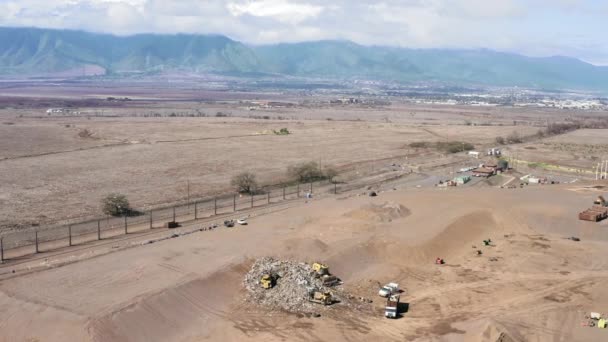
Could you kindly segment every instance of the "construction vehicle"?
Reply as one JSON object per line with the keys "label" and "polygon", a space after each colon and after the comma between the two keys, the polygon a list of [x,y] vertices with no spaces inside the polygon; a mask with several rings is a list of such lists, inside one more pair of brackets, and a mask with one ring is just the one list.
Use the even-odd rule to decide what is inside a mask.
{"label": "construction vehicle", "polygon": [[580,213],[579,214],[579,219],[582,220],[594,222],[598,222],[608,218],[608,204],[603,196],[598,196],[598,198],[594,201],[594,205],[590,208]]}
{"label": "construction vehicle", "polygon": [[379,293],[378,291],[379,296],[387,298],[394,294],[399,292],[399,285],[396,283],[389,283],[380,288]]}
{"label": "construction vehicle", "polygon": [[325,305],[329,305],[333,304],[333,298],[331,292],[327,291],[324,292],[313,288],[314,289],[309,289],[309,301],[315,303]]}
{"label": "construction vehicle", "polygon": [[316,262],[312,264],[312,268],[316,275],[320,277],[321,276],[329,275],[329,269],[326,265]]}
{"label": "construction vehicle", "polygon": [[264,274],[261,278],[260,283],[263,289],[270,289],[274,287],[276,284],[277,276],[272,274]]}
{"label": "construction vehicle", "polygon": [[400,295],[396,294],[392,295],[387,298],[387,303],[385,307],[385,317],[388,318],[397,318],[399,313],[398,311],[400,299]]}
{"label": "construction vehicle", "polygon": [[608,207],[608,201],[607,203],[603,196],[598,196],[598,197],[594,202],[594,204],[603,207]]}

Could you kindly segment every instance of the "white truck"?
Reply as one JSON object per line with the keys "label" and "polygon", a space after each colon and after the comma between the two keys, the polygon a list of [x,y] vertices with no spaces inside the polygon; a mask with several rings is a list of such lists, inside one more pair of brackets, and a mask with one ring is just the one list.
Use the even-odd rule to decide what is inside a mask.
{"label": "white truck", "polygon": [[396,283],[389,283],[380,288],[380,289],[378,293],[380,297],[388,297],[394,294],[399,293],[399,285]]}
{"label": "white truck", "polygon": [[395,294],[388,297],[386,306],[385,307],[385,317],[388,318],[397,318],[398,316],[398,309],[400,300],[400,296],[397,294]]}

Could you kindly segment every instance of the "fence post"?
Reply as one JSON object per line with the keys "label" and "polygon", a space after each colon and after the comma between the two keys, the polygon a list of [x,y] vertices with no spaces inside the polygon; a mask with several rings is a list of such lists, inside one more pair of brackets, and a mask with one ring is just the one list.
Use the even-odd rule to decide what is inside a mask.
{"label": "fence post", "polygon": [[152,229],[153,229],[153,210],[150,210],[149,224],[149,228]]}
{"label": "fence post", "polygon": [[300,195],[300,185],[298,182],[297,187],[297,196],[299,199]]}
{"label": "fence post", "polygon": [[173,206],[173,222],[176,222],[176,208],[177,207]]}
{"label": "fence post", "polygon": [[100,220],[98,220],[97,223],[97,239],[100,240],[101,240],[101,229]]}
{"label": "fence post", "polygon": [[194,207],[195,205],[195,212],[194,217],[196,221],[198,218],[198,202],[195,202]]}
{"label": "fence post", "polygon": [[214,215],[217,215],[217,197],[214,197]]}
{"label": "fence post", "polygon": [[334,194],[337,194],[337,183],[334,183]]}
{"label": "fence post", "polygon": [[69,240],[69,246],[72,246],[72,226],[70,225],[68,226]]}
{"label": "fence post", "polygon": [[38,235],[38,231],[35,231],[35,250],[36,254],[39,253],[39,248]]}
{"label": "fence post", "polygon": [[4,263],[4,255],[3,242],[3,238],[0,238],[0,262]]}
{"label": "fence post", "polygon": [[270,190],[267,194],[267,201],[269,205],[270,203]]}
{"label": "fence post", "polygon": [[127,217],[125,214],[124,219],[124,230],[125,234],[128,234]]}
{"label": "fence post", "polygon": [[284,185],[283,187],[283,200],[287,199],[286,198],[286,193],[285,195],[286,190]]}
{"label": "fence post", "polygon": [[233,211],[236,212],[236,193],[233,197]]}
{"label": "fence post", "polygon": [[254,204],[254,196],[252,192],[251,197],[251,208],[253,208]]}
{"label": "fence post", "polygon": [[313,182],[310,182],[310,193],[314,192],[313,191]]}

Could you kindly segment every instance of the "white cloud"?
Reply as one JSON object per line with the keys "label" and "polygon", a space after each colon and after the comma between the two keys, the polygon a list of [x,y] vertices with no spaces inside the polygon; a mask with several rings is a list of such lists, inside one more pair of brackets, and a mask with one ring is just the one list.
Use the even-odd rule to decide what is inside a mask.
{"label": "white cloud", "polygon": [[303,3],[290,2],[286,0],[253,0],[255,1],[235,2],[229,2],[226,6],[231,14],[235,16],[250,15],[258,17],[269,17],[281,22],[295,24],[299,23],[307,19],[315,17],[319,15],[324,7]]}

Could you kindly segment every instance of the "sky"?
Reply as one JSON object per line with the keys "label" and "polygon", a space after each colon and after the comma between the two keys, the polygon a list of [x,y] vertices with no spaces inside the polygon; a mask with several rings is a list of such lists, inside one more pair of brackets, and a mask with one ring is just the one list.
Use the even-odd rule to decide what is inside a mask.
{"label": "sky", "polygon": [[608,0],[340,0],[0,0],[0,26],[18,26],[74,29],[123,35],[142,33],[187,33],[220,34],[249,44],[263,44],[333,39],[348,40],[365,45],[379,45],[415,48],[442,48],[475,49],[484,48],[533,56],[547,56],[560,55],[578,58],[597,65],[608,65]]}

